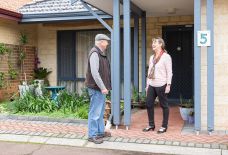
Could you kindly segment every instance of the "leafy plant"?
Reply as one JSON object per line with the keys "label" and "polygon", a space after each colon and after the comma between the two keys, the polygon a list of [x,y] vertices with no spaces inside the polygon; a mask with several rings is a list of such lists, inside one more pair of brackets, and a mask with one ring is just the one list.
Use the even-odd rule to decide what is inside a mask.
{"label": "leafy plant", "polygon": [[63,109],[65,113],[66,109],[68,109],[72,112],[74,112],[78,110],[78,108],[82,106],[83,105],[88,103],[88,99],[83,96],[79,96],[78,94],[74,93],[69,93],[66,91],[62,91],[58,97],[58,101],[60,109],[61,108],[63,108]]}
{"label": "leafy plant", "polygon": [[122,99],[120,102],[120,110],[123,111],[124,109],[124,101]]}
{"label": "leafy plant", "polygon": [[9,109],[15,113],[20,112],[32,112],[37,113],[42,111],[51,112],[57,109],[56,103],[53,101],[48,98],[50,97],[37,97],[30,93],[26,93],[24,97],[22,98],[18,98],[9,104]]}
{"label": "leafy plant", "polygon": [[24,63],[23,62],[26,57],[26,55],[24,51],[25,50],[20,49],[19,53],[19,57],[20,63]]}
{"label": "leafy plant", "polygon": [[22,97],[24,98],[16,98],[14,101],[9,103],[7,109],[12,113],[51,113],[58,113],[62,115],[60,116],[68,116],[70,115],[79,118],[87,119],[88,117],[89,103],[87,98],[85,97],[81,95],[81,96],[75,93],[69,93],[66,91],[62,91],[58,97],[58,98],[57,102],[54,101],[50,99],[50,96],[42,95],[45,97],[37,97],[33,94],[31,92],[27,93]]}
{"label": "leafy plant", "polygon": [[26,75],[24,71],[24,61],[26,57],[26,48],[24,47],[28,42],[28,38],[26,34],[22,32],[21,31],[19,38],[20,47],[19,48],[19,58],[21,66],[21,73],[25,74],[24,75],[24,79],[26,80]]}
{"label": "leafy plant", "polygon": [[14,69],[10,63],[9,64],[9,68],[8,72],[11,79],[16,79],[18,75],[18,72]]}
{"label": "leafy plant", "polygon": [[79,110],[76,112],[76,116],[80,118],[87,119],[88,119],[89,107],[88,104],[84,105],[77,109]]}
{"label": "leafy plant", "polygon": [[2,72],[0,72],[0,88],[3,88],[4,84],[4,82],[5,74]]}
{"label": "leafy plant", "polygon": [[139,94],[136,88],[134,87],[132,91],[132,101],[134,102],[138,102],[139,100]]}
{"label": "leafy plant", "polygon": [[[111,95],[110,90],[109,92],[106,96],[106,100],[111,101]],[[89,99],[89,96],[88,97]]]}
{"label": "leafy plant", "polygon": [[22,32],[21,32],[19,37],[19,41],[21,45],[24,45],[28,43],[28,38],[26,34]]}
{"label": "leafy plant", "polygon": [[48,71],[47,68],[39,67],[41,68],[34,69],[34,78],[39,79],[43,79],[47,78],[47,76],[53,71]]}
{"label": "leafy plant", "polygon": [[183,99],[182,95],[180,95],[180,107],[187,108],[193,108],[194,107],[194,103],[193,100],[194,102],[193,98],[191,99]]}
{"label": "leafy plant", "polygon": [[144,93],[139,93],[139,98],[140,102],[141,102],[145,103],[146,101],[146,94]]}
{"label": "leafy plant", "polygon": [[[82,93],[81,92],[81,97],[83,97],[86,102],[89,102],[90,97],[88,91],[88,89],[86,87],[81,89]],[[108,96],[108,95],[107,94],[107,96]]]}
{"label": "leafy plant", "polygon": [[8,53],[10,50],[10,49],[6,47],[3,43],[0,43],[0,55],[4,55]]}

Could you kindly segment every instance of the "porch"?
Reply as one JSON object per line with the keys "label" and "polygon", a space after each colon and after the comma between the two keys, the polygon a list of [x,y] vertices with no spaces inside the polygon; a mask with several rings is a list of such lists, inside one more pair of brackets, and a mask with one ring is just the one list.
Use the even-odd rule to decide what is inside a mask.
{"label": "porch", "polygon": [[[113,79],[113,88],[112,97],[114,122],[116,126],[120,125],[120,93],[122,88],[125,105],[124,125],[127,127],[131,127],[131,115],[130,111],[131,103],[131,86],[133,85],[140,91],[144,92],[144,88],[146,83],[146,65],[150,54],[150,39],[154,36],[162,36],[162,26],[171,25],[178,25],[179,23],[176,19],[182,19],[182,16],[187,15],[192,21],[188,21],[180,22],[182,26],[190,23],[195,25],[194,34],[196,35],[197,30],[200,30],[201,4],[196,0],[193,7],[193,1],[185,1],[179,5],[178,0],[171,4],[164,3],[166,1],[160,1],[152,5],[151,1],[146,1],[142,4],[136,1],[129,1],[125,3],[125,1],[107,1],[103,3],[97,0],[95,5],[94,1],[85,0],[88,4],[92,4],[102,11],[95,9],[89,9],[87,4],[83,5],[87,9],[86,14],[88,16],[80,16],[80,18],[75,14],[69,14],[66,17],[41,15],[39,17],[26,15],[22,23],[35,23],[33,22],[43,23],[38,25],[38,46],[39,54],[45,67],[50,65],[54,70],[51,78],[53,83],[57,83],[61,74],[66,76],[65,72],[59,72],[59,59],[55,57],[58,53],[57,46],[58,48],[57,35],[57,31],[73,30],[77,29],[81,30],[90,27],[97,29],[102,28],[91,22],[87,24],[83,21],[78,25],[74,20],[91,19],[98,19],[113,35],[113,46],[111,54]],[[194,61],[192,68],[194,73],[188,81],[192,81],[190,90],[195,101],[196,119],[196,124],[195,129],[200,131],[202,126],[206,128],[206,122],[202,125],[201,120],[201,83],[200,78],[201,74],[200,65],[200,48],[194,45],[194,59],[192,56],[190,60]],[[86,70],[81,70],[81,73],[76,73],[77,69],[73,66],[75,62],[71,61],[73,65],[67,67],[69,74],[71,70],[73,70],[71,79],[67,77],[64,79],[69,80],[73,79],[73,86],[75,81],[81,85],[82,85],[84,79],[83,75]],[[213,95],[208,95],[209,103],[207,116],[208,120],[208,131],[212,131],[214,128]],[[123,49],[120,48],[120,20],[123,16],[123,27],[124,31],[123,40],[128,40],[123,43]],[[124,76],[123,89],[120,82],[120,65],[123,65],[124,71],[122,75]],[[164,8],[170,5],[172,9],[164,9],[163,13],[159,12],[159,7],[161,3]],[[213,93],[213,83],[208,85],[209,93]],[[124,60],[122,64],[120,61],[121,50],[123,50]],[[134,27],[134,37],[130,33],[130,27]],[[130,40],[134,38],[134,48],[131,48]],[[75,55],[75,48],[70,54],[73,58]],[[109,19],[113,16],[113,21],[106,21],[103,19]],[[180,11],[174,7],[180,7],[184,10]],[[134,23],[131,23],[131,17],[134,17]],[[157,20],[160,15],[163,20]],[[130,65],[133,59],[134,67]],[[212,3],[208,3],[208,7],[211,7]],[[133,74],[131,72],[132,68],[135,70]],[[161,24],[153,24],[161,21]],[[147,6],[153,6],[153,10],[149,7]],[[113,25],[113,29],[108,25]],[[77,77],[77,75],[82,75],[82,77]],[[155,32],[153,27],[157,28]],[[168,21],[170,18],[173,22]],[[71,1],[78,3],[79,1]],[[157,17],[149,17],[153,15]],[[152,20],[156,18],[156,22]],[[63,24],[62,21],[67,22]],[[149,30],[147,26],[151,27]],[[212,74],[208,77],[211,78]],[[72,23],[73,20],[76,23]]]}

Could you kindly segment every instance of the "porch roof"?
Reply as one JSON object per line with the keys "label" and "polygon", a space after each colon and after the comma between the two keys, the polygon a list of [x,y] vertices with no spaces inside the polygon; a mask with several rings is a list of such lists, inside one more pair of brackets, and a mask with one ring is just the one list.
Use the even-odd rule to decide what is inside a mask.
{"label": "porch roof", "polygon": [[[38,1],[35,3],[25,5],[18,10],[22,15],[23,13],[23,17],[21,21],[22,23],[41,22],[65,21],[69,21],[87,19],[96,19],[83,5],[81,1],[77,1],[73,4],[71,4],[71,0],[41,0],[43,1]],[[108,14],[90,5],[88,6],[94,11],[102,18],[110,18],[112,17]]]}
{"label": "porch roof", "polygon": [[[168,0],[170,1],[164,0],[131,0],[131,11],[132,11],[139,14],[140,11],[138,10],[142,10],[145,11],[147,16],[172,16],[189,15],[193,15],[194,7],[194,0]],[[113,0],[82,0],[84,1],[102,10],[103,10],[111,15],[113,14]],[[121,3],[120,8],[120,14],[122,14],[123,8],[122,4],[124,0],[120,0]]]}

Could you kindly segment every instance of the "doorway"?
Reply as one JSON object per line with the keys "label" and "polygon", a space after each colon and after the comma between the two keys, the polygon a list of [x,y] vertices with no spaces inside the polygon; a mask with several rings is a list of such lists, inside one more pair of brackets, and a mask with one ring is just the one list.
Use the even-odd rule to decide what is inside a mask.
{"label": "doorway", "polygon": [[193,25],[181,25],[175,26],[177,25],[173,26],[163,26],[162,31],[162,35],[166,44],[166,49],[170,55],[172,59],[173,73],[172,83],[171,90],[168,97],[171,103],[179,103],[181,95],[183,99],[189,99],[193,98],[194,90],[194,40],[193,42],[194,34]]}

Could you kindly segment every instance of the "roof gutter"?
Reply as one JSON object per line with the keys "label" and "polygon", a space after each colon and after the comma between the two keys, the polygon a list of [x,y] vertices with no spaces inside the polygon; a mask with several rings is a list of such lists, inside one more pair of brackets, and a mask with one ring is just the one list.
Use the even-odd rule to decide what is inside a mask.
{"label": "roof gutter", "polygon": [[[90,20],[97,19],[90,13],[86,11],[86,12],[75,13],[75,12],[70,13],[66,13],[46,14],[24,14],[20,22],[18,23],[43,23],[54,22],[69,21],[86,20]],[[107,15],[100,11],[96,11],[99,16],[104,19],[110,19],[113,18],[109,15]]]}
{"label": "roof gutter", "polygon": [[22,17],[22,14],[11,11],[4,9],[0,8],[0,18],[3,18],[12,20],[17,21],[21,21]]}

